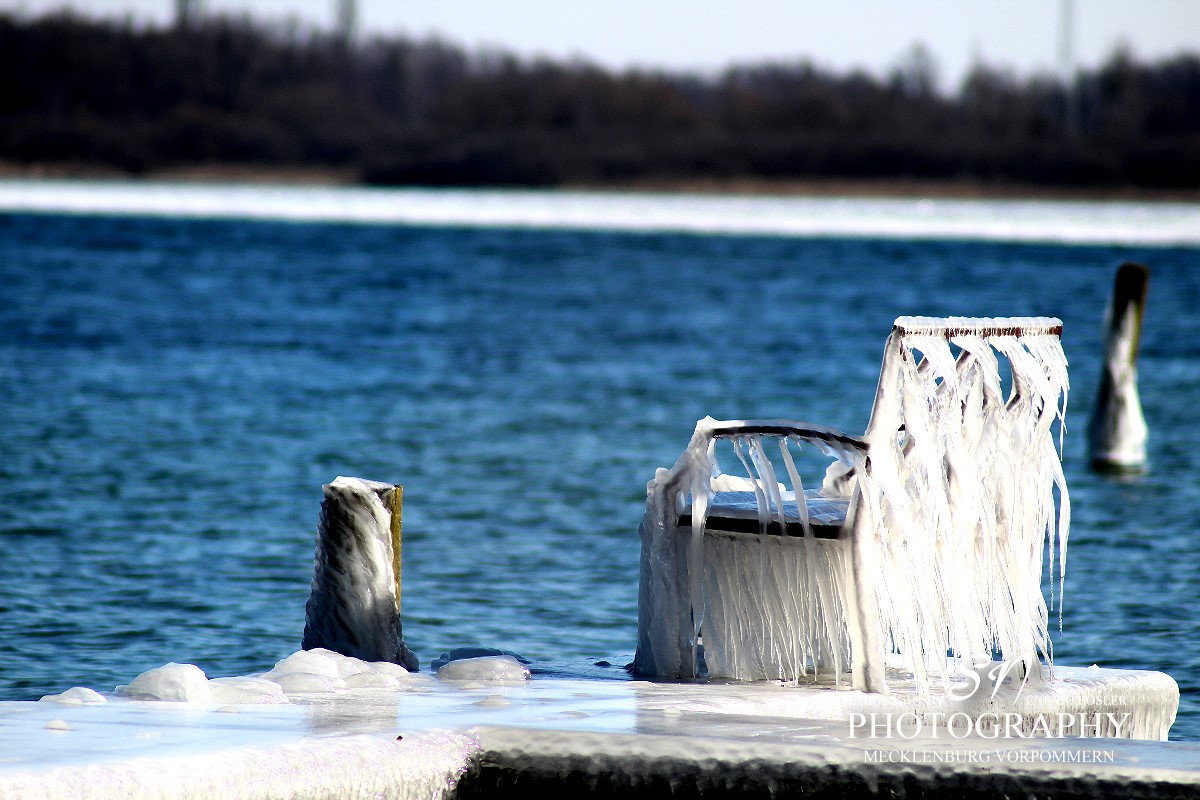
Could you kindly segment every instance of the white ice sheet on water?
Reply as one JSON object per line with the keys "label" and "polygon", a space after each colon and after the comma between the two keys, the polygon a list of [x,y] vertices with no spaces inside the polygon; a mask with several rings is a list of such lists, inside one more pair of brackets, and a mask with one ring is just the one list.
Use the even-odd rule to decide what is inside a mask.
{"label": "white ice sheet on water", "polygon": [[829,236],[951,239],[1171,246],[1200,244],[1200,203],[1077,202],[1070,201],[756,196],[528,190],[441,190],[95,181],[0,180],[0,210],[89,214],[115,214],[434,225],[501,226],[797,236]]}

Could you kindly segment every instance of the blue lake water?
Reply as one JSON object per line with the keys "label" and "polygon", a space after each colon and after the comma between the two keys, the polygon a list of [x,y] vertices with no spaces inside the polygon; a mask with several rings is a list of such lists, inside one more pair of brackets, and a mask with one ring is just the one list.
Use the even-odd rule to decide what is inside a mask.
{"label": "blue lake water", "polygon": [[[1200,420],[1200,247],[1070,246],[993,242],[415,226],[0,213],[0,699],[31,699],[78,684],[106,690],[166,661],[193,662],[213,676],[258,672],[299,647],[322,484],[344,474],[404,484],[404,622],[406,638],[425,664],[452,646],[484,645],[516,650],[546,665],[629,660],[636,638],[638,536],[647,479],[680,454],[698,417],[795,417],[860,432],[867,422],[885,336],[899,314],[1061,316],[1072,381],[1064,462],[1074,509],[1057,662],[1163,670],[1178,680],[1184,697],[1172,738],[1200,740]],[[1098,375],[1102,319],[1115,267],[1127,258],[1152,266],[1150,299],[1141,348],[1141,391],[1151,435],[1149,474],[1119,483],[1087,471],[1083,434]]]}

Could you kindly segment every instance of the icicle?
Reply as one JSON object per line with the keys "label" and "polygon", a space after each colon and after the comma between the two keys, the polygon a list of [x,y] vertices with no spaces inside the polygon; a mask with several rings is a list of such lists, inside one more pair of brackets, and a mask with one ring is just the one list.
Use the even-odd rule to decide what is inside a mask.
{"label": "icicle", "polygon": [[806,540],[811,540],[813,536],[803,485],[788,447],[789,439],[784,438],[779,441],[781,453],[792,487],[794,503]]}

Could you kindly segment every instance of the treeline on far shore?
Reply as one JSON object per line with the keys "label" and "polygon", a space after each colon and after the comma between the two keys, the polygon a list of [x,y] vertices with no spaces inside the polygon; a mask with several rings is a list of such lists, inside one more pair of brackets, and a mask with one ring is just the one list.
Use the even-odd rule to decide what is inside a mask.
{"label": "treeline on far shore", "polygon": [[271,169],[329,169],[372,183],[431,185],[617,185],[641,182],[847,180],[961,180],[1012,186],[1200,188],[1200,54],[1182,55],[1148,65],[1119,50],[1099,70],[1079,72],[1070,86],[1049,77],[1022,78],[979,64],[952,97],[935,92],[935,66],[925,50],[915,46],[886,78],[824,71],[802,61],[733,67],[715,77],[635,70],[618,74],[583,62],[524,60],[502,52],[469,52],[445,42],[386,38],[350,41],[330,35],[230,18],[207,18],[186,29],[140,27],[61,14],[37,18],[0,14],[0,161],[18,165],[99,167],[136,175],[208,165]]}

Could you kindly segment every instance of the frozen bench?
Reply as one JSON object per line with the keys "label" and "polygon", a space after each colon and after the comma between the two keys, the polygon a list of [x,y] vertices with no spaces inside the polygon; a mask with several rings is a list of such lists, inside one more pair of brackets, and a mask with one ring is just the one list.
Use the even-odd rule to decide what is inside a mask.
{"label": "frozen bench", "polygon": [[[1050,661],[1047,605],[1042,595],[1043,549],[1065,553],[1070,508],[1052,427],[1065,411],[1068,380],[1057,318],[931,318],[901,317],[887,340],[870,423],[862,437],[795,420],[700,421],[688,447],[671,470],[660,469],[651,482],[643,521],[637,673],[659,677],[841,681],[848,670],[855,688],[886,693],[885,662],[922,692],[948,675],[947,655]],[[815,447],[835,457],[819,489],[804,489],[793,455],[799,446]],[[726,474],[717,460],[717,443],[728,441],[743,474]]]}

